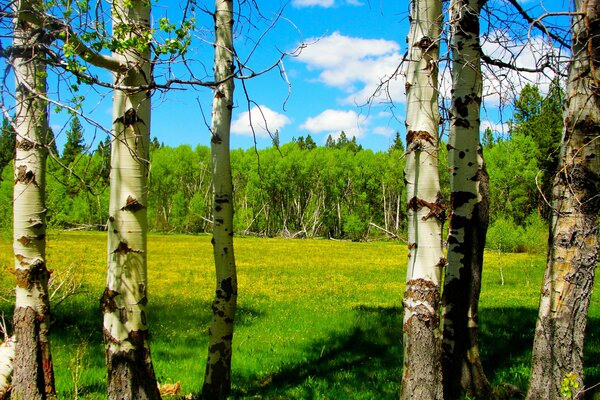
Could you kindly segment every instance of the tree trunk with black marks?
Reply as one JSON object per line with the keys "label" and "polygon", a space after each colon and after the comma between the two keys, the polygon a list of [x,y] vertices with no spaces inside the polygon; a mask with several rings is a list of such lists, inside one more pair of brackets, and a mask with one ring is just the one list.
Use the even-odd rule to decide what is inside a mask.
{"label": "tree trunk with black marks", "polygon": [[462,393],[481,398],[489,397],[491,387],[484,373],[479,354],[478,335],[478,307],[486,234],[489,220],[488,203],[488,178],[483,161],[483,155],[480,145],[480,111],[482,91],[481,52],[479,41],[479,15],[482,4],[481,0],[453,0],[450,7],[450,16],[452,60],[452,88],[451,127],[448,148],[451,194],[451,213],[448,240],[448,264],[445,271],[444,287],[442,299],[443,311],[443,376],[445,397],[451,399],[460,397]]}
{"label": "tree trunk with black marks", "polygon": [[21,19],[21,15],[43,5],[41,1],[16,1],[13,6],[17,16],[14,22],[13,61],[16,91],[16,103],[14,121],[16,136],[16,156],[14,166],[14,220],[14,250],[16,285],[16,301],[13,321],[15,340],[15,348],[12,396],[16,399],[48,399],[56,397],[49,333],[50,323],[49,319],[50,307],[48,295],[48,282],[50,273],[46,265],[46,217],[45,194],[47,147],[49,134],[47,103],[42,98],[46,91],[46,70],[43,53],[38,45],[40,39],[38,27]]}
{"label": "tree trunk with black marks", "polygon": [[405,171],[408,205],[408,239],[409,253],[406,291],[404,295],[404,365],[401,394],[402,399],[442,399],[441,346],[438,330],[439,325],[440,283],[445,260],[443,256],[441,232],[446,210],[440,194],[437,151],[439,122],[438,97],[438,70],[439,46],[442,18],[441,0],[416,0],[411,3],[411,24],[408,40],[409,45],[408,64],[406,75],[407,115],[406,119],[407,135],[407,159]]}
{"label": "tree trunk with black marks", "polygon": [[572,52],[573,58],[570,62],[566,109],[564,115],[565,126],[563,134],[560,164],[554,181],[548,257],[540,301],[539,314],[535,333],[530,384],[527,399],[562,399],[567,395],[580,399],[583,395],[583,360],[584,340],[589,304],[592,292],[598,253],[598,211],[600,207],[600,84],[600,0],[575,0],[575,7],[578,14],[573,16],[572,29]]}
{"label": "tree trunk with black marks", "polygon": [[[116,90],[113,99],[113,139],[111,148],[110,197],[108,232],[108,271],[106,288],[101,300],[108,380],[108,399],[160,399],[150,354],[146,308],[147,300],[147,223],[148,162],[150,121],[150,93],[146,91],[131,93]],[[115,84],[127,86],[138,86],[150,83],[150,45],[145,41],[150,31],[149,21],[150,13],[149,3],[144,0],[124,1],[114,1],[112,12],[114,24],[125,24],[132,29],[118,40],[136,37],[140,40],[135,48],[126,49],[113,55],[125,67],[122,72],[115,73]]]}
{"label": "tree trunk with black marks", "polygon": [[231,389],[231,369],[233,326],[237,300],[237,279],[233,243],[233,191],[230,156],[230,131],[233,102],[234,83],[232,76],[234,72],[233,27],[234,16],[232,0],[215,0],[215,50],[214,69],[215,81],[221,83],[215,88],[213,103],[211,133],[212,172],[213,182],[213,245],[216,275],[216,290],[212,308],[213,315],[209,328],[209,341],[208,356],[202,392],[205,399],[226,399]]}

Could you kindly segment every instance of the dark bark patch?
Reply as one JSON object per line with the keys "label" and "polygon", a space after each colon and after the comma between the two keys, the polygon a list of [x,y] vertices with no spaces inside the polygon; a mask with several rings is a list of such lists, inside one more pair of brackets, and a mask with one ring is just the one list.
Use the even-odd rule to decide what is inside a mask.
{"label": "dark bark patch", "polygon": [[470,122],[468,119],[464,118],[455,118],[453,124],[455,126],[465,128],[470,128],[471,126]]}
{"label": "dark bark patch", "polygon": [[451,194],[450,202],[452,210],[455,210],[463,206],[472,200],[477,199],[477,195],[473,193],[465,191],[456,191]]}
{"label": "dark bark patch", "polygon": [[119,122],[125,126],[126,127],[130,127],[134,125],[139,122],[141,122],[145,124],[144,121],[139,118],[135,109],[133,108],[129,108],[121,117],[117,118],[114,122]]}
{"label": "dark bark patch", "polygon": [[[27,269],[16,269],[15,273],[16,277],[16,282],[18,287],[30,290],[35,286],[43,285],[47,283],[50,275],[50,272],[47,270],[45,262],[37,258],[33,263],[31,263]],[[21,260],[21,266],[23,263]]]}
{"label": "dark bark patch", "polygon": [[424,207],[426,207],[430,210],[428,214],[421,219],[425,221],[433,217],[437,218],[441,223],[444,223],[447,217],[446,212],[447,207],[443,200],[439,192],[437,196],[435,202],[429,202],[425,200],[417,198],[416,196],[410,199],[408,203],[408,209],[415,211],[418,211]]}
{"label": "dark bark patch", "polygon": [[124,211],[136,212],[146,207],[142,204],[136,199],[129,195],[126,201],[126,205],[120,209]]}
{"label": "dark bark patch", "polygon": [[222,141],[221,137],[217,134],[213,134],[211,138],[211,142],[214,144],[221,144],[222,142]]}
{"label": "dark bark patch", "polygon": [[111,313],[115,311],[117,307],[115,299],[119,294],[119,292],[112,290],[106,287],[100,299],[100,306],[103,313]]}
{"label": "dark bark patch", "polygon": [[414,43],[413,46],[419,47],[420,48],[424,51],[426,51],[431,48],[431,46],[434,44],[433,39],[427,36],[423,36],[419,41]]}
{"label": "dark bark patch", "polygon": [[235,290],[233,282],[233,280],[230,276],[229,278],[227,278],[222,281],[220,286],[222,290],[221,297],[217,291],[217,296],[218,298],[222,298],[227,302],[229,302],[234,294],[235,294]]}
{"label": "dark bark patch", "polygon": [[406,140],[407,144],[410,144],[418,142],[422,142],[424,141],[429,143],[434,146],[434,139],[432,135],[428,132],[426,131],[408,131],[406,136]]}
{"label": "dark bark patch", "polygon": [[27,166],[25,165],[21,165],[17,167],[17,175],[14,183],[31,184],[37,185],[34,172],[30,170],[27,170]]}
{"label": "dark bark patch", "polygon": [[17,140],[16,145],[17,149],[24,151],[30,151],[35,148],[35,143],[27,139]]}
{"label": "dark bark patch", "polygon": [[466,155],[465,151],[460,151],[459,154],[459,158],[462,159],[466,156]]}
{"label": "dark bark patch", "polygon": [[138,254],[142,253],[142,251],[130,248],[126,242],[121,241],[113,252],[114,253],[126,254],[131,253],[138,253]]}

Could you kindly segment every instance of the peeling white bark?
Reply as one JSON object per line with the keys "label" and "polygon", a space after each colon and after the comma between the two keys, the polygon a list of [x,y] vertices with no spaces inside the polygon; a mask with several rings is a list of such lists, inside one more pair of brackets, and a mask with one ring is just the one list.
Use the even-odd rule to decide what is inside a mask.
{"label": "peeling white bark", "polygon": [[[113,96],[113,137],[111,148],[110,199],[108,229],[108,265],[106,289],[101,300],[108,375],[108,398],[113,399],[125,398],[156,399],[160,398],[152,365],[148,340],[148,329],[146,313],[147,295],[147,197],[148,191],[150,112],[150,92],[127,92],[116,90]],[[113,58],[119,61],[124,68],[114,74],[115,84],[132,87],[151,84],[150,45],[144,41],[150,30],[150,3],[144,0],[119,0],[112,3],[113,24],[125,24],[133,28],[121,40],[137,37],[140,45],[113,54]]]}
{"label": "peeling white bark", "polygon": [[15,345],[15,340],[13,336],[1,344],[0,345],[0,399],[2,399],[10,388],[14,367]]}
{"label": "peeling white bark", "polygon": [[13,124],[16,132],[16,153],[14,166],[13,215],[13,243],[15,274],[17,278],[15,309],[13,320],[15,336],[15,358],[13,384],[13,394],[15,398],[42,399],[55,397],[54,378],[49,338],[49,310],[48,287],[49,272],[46,267],[46,221],[45,190],[47,147],[49,133],[47,105],[42,98],[46,91],[46,71],[43,54],[37,46],[37,26],[20,19],[21,15],[30,13],[31,8],[43,7],[43,1],[17,1],[12,5],[15,12],[13,47],[18,50],[14,52],[13,61],[16,91],[16,104]]}
{"label": "peeling white bark", "polygon": [[406,84],[407,111],[406,116],[407,138],[407,159],[405,172],[408,206],[408,233],[409,253],[406,291],[404,297],[404,364],[401,399],[442,399],[441,372],[441,351],[439,338],[436,333],[439,321],[437,311],[439,305],[441,274],[444,263],[441,236],[442,222],[445,218],[445,209],[440,194],[437,151],[439,122],[438,99],[438,66],[442,13],[441,0],[416,0],[411,3],[411,25],[408,37],[409,52],[407,61]]}

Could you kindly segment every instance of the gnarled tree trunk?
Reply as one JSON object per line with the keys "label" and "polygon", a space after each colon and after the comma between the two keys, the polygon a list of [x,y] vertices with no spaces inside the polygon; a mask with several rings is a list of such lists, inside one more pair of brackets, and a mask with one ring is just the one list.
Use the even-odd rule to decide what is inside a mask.
{"label": "gnarled tree trunk", "polygon": [[554,183],[548,256],[534,341],[531,377],[527,399],[562,399],[561,389],[574,398],[581,398],[583,387],[583,349],[588,310],[593,287],[598,251],[598,212],[600,205],[600,86],[600,0],[575,0],[577,15],[573,16],[572,31],[573,45],[567,88],[567,104],[564,116],[565,125],[562,142],[561,157]]}
{"label": "gnarled tree trunk", "polygon": [[234,72],[233,25],[234,17],[232,0],[215,0],[215,51],[214,68],[215,82],[220,82],[214,92],[211,132],[211,144],[213,187],[213,245],[216,275],[216,292],[212,307],[213,314],[209,329],[209,340],[208,357],[203,386],[203,399],[225,399],[231,391],[231,367],[233,327],[237,301],[237,279],[233,245],[233,190],[230,157],[230,131],[233,102],[234,83],[232,76]]}
{"label": "gnarled tree trunk", "polygon": [[452,61],[452,88],[451,127],[448,146],[451,193],[451,213],[448,240],[448,264],[446,268],[442,300],[443,308],[443,375],[445,398],[459,398],[462,392],[482,398],[489,397],[491,387],[484,373],[479,355],[478,336],[478,308],[485,241],[489,218],[488,207],[488,177],[484,166],[479,136],[482,87],[479,36],[479,16],[482,2],[478,0],[455,0],[451,2],[450,14]]}
{"label": "gnarled tree trunk", "polygon": [[17,16],[14,22],[13,62],[16,84],[16,106],[14,125],[16,133],[16,156],[14,166],[14,242],[15,272],[17,277],[15,310],[13,322],[16,341],[12,394],[13,398],[30,400],[54,398],[56,394],[49,336],[49,314],[48,281],[50,274],[46,266],[46,226],[45,181],[48,137],[50,133],[48,122],[47,103],[42,98],[46,91],[46,71],[43,52],[39,47],[40,35],[39,27],[24,21],[20,15],[30,13],[34,7],[43,7],[42,1],[16,1],[13,6]]}
{"label": "gnarled tree trunk", "polygon": [[[108,271],[106,288],[101,300],[108,379],[108,399],[160,399],[150,354],[146,309],[147,301],[147,196],[148,154],[150,119],[150,92],[142,91],[130,93],[116,90],[113,99],[113,139],[111,149],[110,196],[108,232]],[[145,41],[148,36],[150,11],[149,1],[141,0],[126,1],[120,0],[113,2],[112,16],[115,26],[124,24],[131,29],[117,40],[125,40],[134,36],[141,40],[138,45],[113,54],[126,67],[120,72],[115,73],[115,83],[134,87],[148,84],[151,78],[149,44]]]}
{"label": "gnarled tree trunk", "polygon": [[408,38],[409,48],[406,90],[407,100],[407,158],[405,174],[408,204],[408,238],[409,254],[406,291],[404,297],[404,365],[401,394],[401,399],[442,399],[441,353],[440,339],[438,334],[441,273],[445,262],[442,250],[441,230],[445,215],[445,208],[440,193],[437,152],[439,123],[438,98],[438,63],[442,13],[441,0],[416,0],[411,2],[411,24]]}

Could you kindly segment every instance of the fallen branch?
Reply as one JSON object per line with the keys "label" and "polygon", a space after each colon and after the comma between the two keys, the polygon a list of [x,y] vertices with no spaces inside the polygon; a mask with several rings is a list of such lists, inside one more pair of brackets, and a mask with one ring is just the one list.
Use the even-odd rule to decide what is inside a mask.
{"label": "fallen branch", "polygon": [[395,239],[399,239],[398,235],[386,229],[375,224],[371,222],[369,222],[369,225],[374,227],[388,234],[391,238]]}

